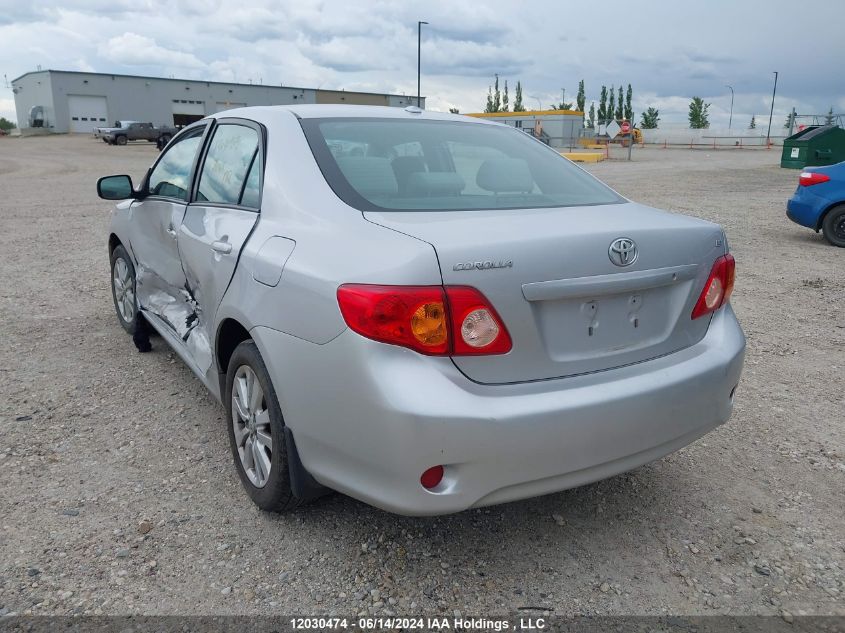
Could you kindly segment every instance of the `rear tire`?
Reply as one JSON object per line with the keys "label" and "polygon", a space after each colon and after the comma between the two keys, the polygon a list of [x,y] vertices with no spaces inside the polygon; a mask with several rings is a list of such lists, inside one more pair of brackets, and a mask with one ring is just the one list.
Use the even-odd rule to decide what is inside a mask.
{"label": "rear tire", "polygon": [[845,248],[845,205],[839,205],[829,210],[825,216],[822,226],[823,235],[828,242],[834,246]]}
{"label": "rear tire", "polygon": [[230,444],[236,469],[247,494],[260,509],[273,512],[285,512],[295,509],[301,501],[292,493],[282,413],[269,374],[257,347],[251,339],[238,345],[231,357],[227,370],[224,403],[227,418]]}
{"label": "rear tire", "polygon": [[117,136],[115,140],[115,143],[122,146],[127,144],[127,137],[122,135],[121,136]]}

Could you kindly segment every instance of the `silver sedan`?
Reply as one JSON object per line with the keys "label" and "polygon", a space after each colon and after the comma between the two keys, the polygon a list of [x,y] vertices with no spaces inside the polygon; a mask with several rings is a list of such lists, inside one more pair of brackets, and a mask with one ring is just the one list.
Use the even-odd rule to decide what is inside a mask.
{"label": "silver sedan", "polygon": [[181,130],[135,189],[129,176],[109,176],[97,182],[100,197],[120,201],[113,213],[109,243],[113,297],[119,322],[145,350],[148,327],[158,332],[225,407],[235,467],[250,498],[264,510],[283,511],[333,489],[397,514],[442,514],[559,491],[627,471],[683,447],[728,420],[743,364],[745,338],[728,301],[734,282],[734,261],[720,226],[630,202],[523,131],[487,121],[420,110],[347,106],[248,107],[215,115]]}

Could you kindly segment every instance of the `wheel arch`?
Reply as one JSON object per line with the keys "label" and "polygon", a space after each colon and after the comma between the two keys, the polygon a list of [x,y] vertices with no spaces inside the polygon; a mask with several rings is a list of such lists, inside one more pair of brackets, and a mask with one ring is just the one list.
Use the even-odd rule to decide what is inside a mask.
{"label": "wheel arch", "polygon": [[824,221],[829,212],[836,208],[840,206],[845,206],[845,200],[840,200],[833,202],[829,205],[819,214],[815,230],[817,232],[821,230],[823,226]]}
{"label": "wheel arch", "polygon": [[218,326],[217,333],[215,339],[215,355],[219,372],[225,377],[229,362],[234,351],[240,343],[252,338],[247,328],[236,319],[231,317],[226,317]]}
{"label": "wheel arch", "polygon": [[122,245],[122,242],[116,234],[112,232],[109,236],[108,242],[109,246],[109,255],[111,255],[117,247]]}

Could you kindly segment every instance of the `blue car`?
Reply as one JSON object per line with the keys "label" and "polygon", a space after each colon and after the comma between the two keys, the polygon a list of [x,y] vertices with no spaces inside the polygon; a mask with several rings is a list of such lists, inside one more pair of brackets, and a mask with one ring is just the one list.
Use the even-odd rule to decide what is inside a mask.
{"label": "blue car", "polygon": [[834,246],[845,247],[845,161],[834,165],[804,168],[800,175],[797,190],[787,203],[787,216],[794,222],[817,231],[821,230],[827,241]]}

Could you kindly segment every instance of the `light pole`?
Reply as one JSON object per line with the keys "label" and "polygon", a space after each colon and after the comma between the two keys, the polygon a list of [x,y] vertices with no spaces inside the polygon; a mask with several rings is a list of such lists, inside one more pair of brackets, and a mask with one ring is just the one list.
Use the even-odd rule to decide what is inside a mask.
{"label": "light pole", "polygon": [[541,110],[542,110],[542,103],[539,98],[540,97],[536,96],[529,95],[530,98],[537,100],[538,104],[538,109]]}
{"label": "light pole", "polygon": [[771,105],[770,116],[767,134],[767,145],[770,140],[770,135],[772,120],[776,91],[777,86],[778,72],[774,70],[774,77],[775,75],[772,101]]}
{"label": "light pole", "polygon": [[730,107],[729,124],[729,131],[731,130],[732,120],[732,112],[734,100],[734,90],[732,86],[726,85],[730,90],[731,92],[731,103]]}
{"label": "light pole", "polygon": [[422,21],[418,21],[418,56],[417,89],[417,107],[421,107],[420,79],[421,75],[421,26],[424,24],[428,25],[428,22]]}
{"label": "light pole", "polygon": [[562,96],[561,107],[564,107],[565,101],[565,88],[561,88],[562,92]]}

